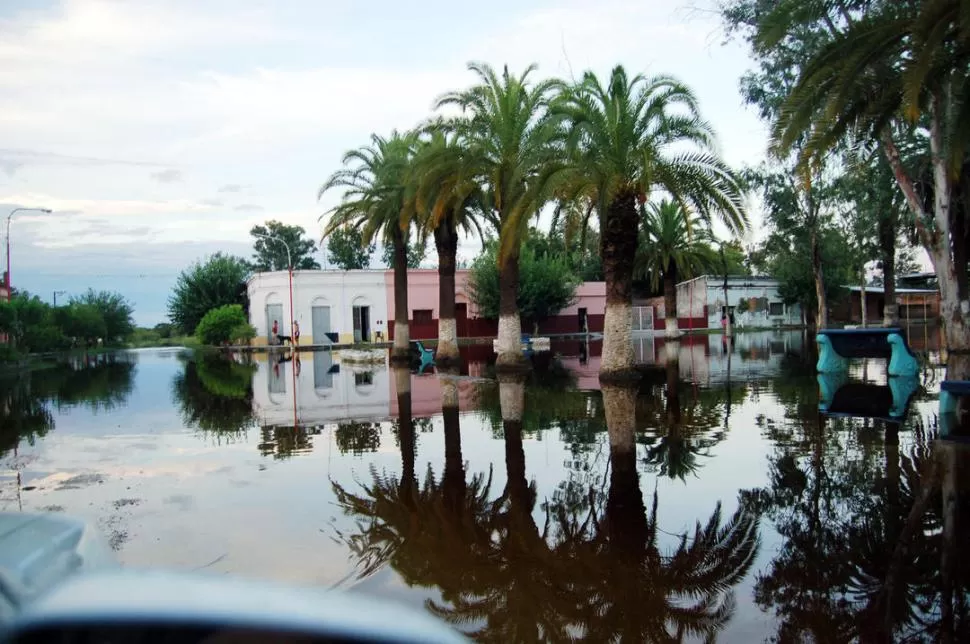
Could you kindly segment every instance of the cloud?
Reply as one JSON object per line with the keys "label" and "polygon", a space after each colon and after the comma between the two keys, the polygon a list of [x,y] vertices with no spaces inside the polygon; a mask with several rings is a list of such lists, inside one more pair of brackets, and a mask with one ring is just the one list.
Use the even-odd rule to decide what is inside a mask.
{"label": "cloud", "polygon": [[220,207],[224,205],[223,201],[216,199],[202,199],[199,203],[205,206],[210,207]]}
{"label": "cloud", "polygon": [[265,209],[262,206],[254,204],[241,204],[234,208],[235,211],[244,212],[261,212]]}
{"label": "cloud", "polygon": [[9,177],[13,177],[16,173],[24,164],[20,162],[11,160],[7,160],[0,158],[0,170]]}
{"label": "cloud", "polygon": [[166,169],[151,174],[151,178],[161,183],[172,183],[181,181],[182,177],[181,171],[176,169]]}
{"label": "cloud", "polygon": [[218,189],[218,193],[238,193],[242,191],[244,187],[238,184],[225,184]]}

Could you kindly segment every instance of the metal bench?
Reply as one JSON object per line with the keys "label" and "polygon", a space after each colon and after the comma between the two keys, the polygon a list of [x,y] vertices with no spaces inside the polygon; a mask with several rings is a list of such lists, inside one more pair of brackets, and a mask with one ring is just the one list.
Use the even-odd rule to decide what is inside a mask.
{"label": "metal bench", "polygon": [[871,329],[823,329],[818,332],[816,339],[819,349],[817,368],[818,373],[837,373],[846,371],[848,364],[847,360],[854,358],[889,358],[888,375],[893,376],[916,376],[919,372],[919,362],[909,347],[899,328],[873,328]]}
{"label": "metal bench", "polygon": [[419,374],[423,373],[427,368],[434,365],[434,352],[430,349],[426,348],[421,341],[415,341],[413,344],[419,354],[420,364],[418,371]]}

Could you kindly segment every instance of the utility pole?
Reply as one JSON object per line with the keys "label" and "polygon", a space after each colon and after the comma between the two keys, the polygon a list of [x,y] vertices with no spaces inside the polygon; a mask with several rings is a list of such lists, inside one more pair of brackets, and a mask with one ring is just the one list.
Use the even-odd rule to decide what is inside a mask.
{"label": "utility pole", "polygon": [[66,294],[66,291],[60,290],[57,290],[53,291],[53,307],[57,309],[57,296]]}

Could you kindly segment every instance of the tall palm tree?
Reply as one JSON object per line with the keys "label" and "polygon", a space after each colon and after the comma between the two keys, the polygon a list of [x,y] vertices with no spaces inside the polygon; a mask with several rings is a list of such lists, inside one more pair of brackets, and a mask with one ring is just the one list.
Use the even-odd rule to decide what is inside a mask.
{"label": "tall palm tree", "polygon": [[479,82],[467,89],[448,93],[437,99],[436,108],[458,107],[463,111],[461,117],[442,120],[442,126],[454,134],[465,148],[467,175],[482,187],[486,206],[485,218],[499,233],[500,300],[497,367],[501,369],[522,367],[525,362],[521,349],[521,323],[516,301],[519,281],[519,252],[531,217],[536,215],[549,198],[552,184],[548,169],[558,156],[555,125],[546,110],[560,83],[552,79],[533,83],[529,77],[537,67],[530,65],[520,76],[513,76],[506,67],[500,75],[486,63],[471,63],[468,68],[477,75]]}
{"label": "tall palm tree", "polygon": [[572,156],[569,173],[561,173],[557,183],[561,194],[565,184],[574,195],[594,199],[600,222],[601,246],[607,293],[604,339],[600,377],[606,379],[631,373],[635,362],[632,347],[632,279],[638,240],[638,210],[656,190],[664,191],[706,219],[716,215],[736,232],[748,225],[738,183],[726,165],[713,153],[714,137],[710,126],[701,119],[695,97],[688,87],[669,77],[628,76],[623,66],[616,66],[604,86],[593,72],[586,72],[581,81],[564,92],[553,111],[566,122],[568,148]]}
{"label": "tall palm tree", "polygon": [[642,218],[639,247],[635,258],[634,276],[649,280],[653,289],[663,286],[665,314],[665,334],[667,338],[675,338],[679,336],[676,284],[682,279],[692,277],[716,265],[717,257],[712,245],[709,229],[699,217],[693,216],[679,203],[667,200],[656,203],[652,203],[641,210]]}
{"label": "tall palm tree", "polygon": [[394,248],[394,343],[391,360],[399,362],[408,360],[409,342],[409,316],[407,282],[407,247],[412,221],[407,207],[413,188],[409,180],[417,139],[414,133],[401,134],[395,131],[388,139],[372,134],[371,145],[347,152],[342,161],[344,168],[333,173],[319,190],[318,199],[328,190],[339,187],[345,189],[341,203],[328,212],[329,218],[323,233],[324,238],[342,226],[350,226],[361,231],[366,245],[379,236],[384,244]]}
{"label": "tall palm tree", "polygon": [[439,291],[439,327],[436,351],[436,364],[443,367],[456,363],[459,359],[455,313],[456,305],[456,280],[457,250],[459,233],[474,233],[483,239],[479,218],[483,207],[483,194],[479,183],[470,168],[467,148],[456,135],[448,133],[433,123],[426,138],[421,143],[414,163],[415,173],[413,180],[415,191],[412,205],[424,229],[432,232],[438,256]]}

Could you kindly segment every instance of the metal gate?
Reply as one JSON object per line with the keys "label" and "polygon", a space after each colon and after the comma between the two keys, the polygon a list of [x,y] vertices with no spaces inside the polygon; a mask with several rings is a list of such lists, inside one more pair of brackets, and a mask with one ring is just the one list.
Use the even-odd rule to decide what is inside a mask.
{"label": "metal gate", "polygon": [[330,306],[313,306],[311,310],[312,340],[313,344],[332,344],[331,339],[325,335],[331,331],[330,322]]}

